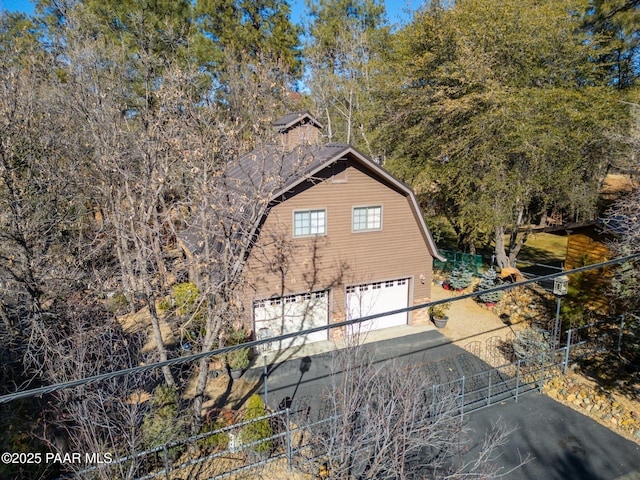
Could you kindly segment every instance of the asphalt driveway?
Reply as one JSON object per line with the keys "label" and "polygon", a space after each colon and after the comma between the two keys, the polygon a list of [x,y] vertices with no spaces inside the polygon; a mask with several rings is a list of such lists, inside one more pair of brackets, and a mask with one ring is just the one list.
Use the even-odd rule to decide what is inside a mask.
{"label": "asphalt driveway", "polygon": [[[277,409],[283,399],[289,398],[310,407],[313,413],[319,411],[322,393],[329,384],[330,377],[335,369],[335,352],[324,353],[274,362],[268,365],[268,402],[271,408]],[[360,348],[370,353],[376,362],[383,362],[391,359],[405,365],[413,365],[424,368],[464,354],[466,358],[475,358],[467,352],[453,344],[450,340],[435,330],[366,344]],[[248,382],[262,382],[263,370],[258,359],[255,367],[245,373],[244,377]],[[457,379],[465,374],[458,362],[447,374],[449,380]],[[262,384],[257,392],[264,395]]]}
{"label": "asphalt driveway", "polygon": [[[501,418],[508,428],[518,427],[510,436],[507,444],[499,448],[495,463],[505,472],[518,465],[522,458],[529,456],[531,460],[519,469],[504,476],[510,480],[640,480],[640,446],[619,436],[595,421],[537,392],[520,395],[518,402],[512,400],[503,402],[467,415],[467,420],[475,432],[475,443],[469,452],[470,456],[479,448],[487,431]],[[432,369],[437,365],[441,376],[455,378],[471,373],[466,369],[482,367],[468,358],[477,358],[453,344],[436,330],[368,344],[377,362],[393,358],[405,364]],[[322,394],[333,370],[331,352],[272,363],[269,367],[269,405],[275,409],[284,398],[292,398],[298,407],[307,406],[311,412],[319,412]],[[259,383],[263,370],[258,367],[244,374]]]}
{"label": "asphalt driveway", "polygon": [[[563,405],[542,394],[530,393],[520,397],[518,402],[509,401],[469,414],[467,418],[471,427],[475,430],[478,442],[482,441],[486,432],[501,418],[508,428],[519,428],[510,435],[508,443],[498,449],[496,463],[506,472],[520,463],[520,459],[530,455],[531,461],[505,477],[511,480],[591,480],[640,479],[640,446],[614,433],[590,418]],[[477,444],[471,453],[479,449]]]}

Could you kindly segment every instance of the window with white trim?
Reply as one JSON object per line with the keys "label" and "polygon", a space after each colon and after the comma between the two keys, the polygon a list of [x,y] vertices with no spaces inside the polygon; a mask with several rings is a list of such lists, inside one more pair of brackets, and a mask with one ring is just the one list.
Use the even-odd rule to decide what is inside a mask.
{"label": "window with white trim", "polygon": [[369,207],[353,207],[353,217],[352,228],[354,232],[373,230],[380,230],[382,227],[381,221],[382,213],[382,206],[371,206]]}
{"label": "window with white trim", "polygon": [[318,210],[294,211],[294,236],[298,237],[316,235],[326,235],[326,210],[322,209]]}

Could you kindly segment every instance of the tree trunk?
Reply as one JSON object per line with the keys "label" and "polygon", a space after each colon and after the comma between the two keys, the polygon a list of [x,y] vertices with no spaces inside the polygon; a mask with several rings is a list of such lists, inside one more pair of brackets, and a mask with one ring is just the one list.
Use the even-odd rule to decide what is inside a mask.
{"label": "tree trunk", "polygon": [[501,268],[505,268],[511,266],[510,260],[506,253],[505,238],[504,227],[498,225],[495,229],[495,254],[497,265]]}
{"label": "tree trunk", "polygon": [[515,263],[516,259],[520,252],[528,237],[528,232],[523,232],[520,237],[515,237],[512,244],[510,244],[509,251],[509,257],[510,265],[513,265]]}
{"label": "tree trunk", "polygon": [[474,240],[472,238],[471,233],[467,230],[460,229],[456,231],[458,238],[458,249],[463,252],[467,252],[472,254],[476,254],[476,249]]}
{"label": "tree trunk", "polygon": [[332,140],[333,135],[332,128],[330,113],[328,108],[325,108],[326,113],[327,123],[326,128],[328,141],[331,142]]}
{"label": "tree trunk", "polygon": [[111,223],[114,227],[116,239],[115,243],[117,256],[120,265],[121,285],[125,296],[129,304],[129,309],[130,313],[135,313],[136,309],[136,302],[134,293],[136,290],[136,281],[131,256],[129,252],[127,237],[125,233],[126,218],[125,209],[123,202],[116,197],[110,198],[110,211]]}
{"label": "tree trunk", "polygon": [[353,105],[352,101],[353,97],[353,93],[352,89],[349,93],[348,108],[347,119],[346,117],[347,125],[347,129],[346,142],[348,145],[351,141],[352,120],[353,110]]}
{"label": "tree trunk", "polygon": [[160,280],[160,284],[163,289],[168,288],[167,275],[168,271],[162,253],[162,248],[160,242],[161,230],[161,226],[158,221],[157,214],[153,213],[152,218],[154,232],[150,237],[151,242],[158,271]]}
{"label": "tree trunk", "polygon": [[[197,435],[200,431],[202,415],[203,395],[206,388],[208,377],[208,365],[211,358],[202,358],[199,362],[199,368],[193,404],[193,412],[192,435]],[[211,350],[219,332],[221,323],[219,316],[209,316],[206,323],[206,333],[203,342],[202,352],[207,352]]]}
{"label": "tree trunk", "polygon": [[518,216],[513,226],[510,234],[509,243],[509,253],[511,261],[515,260],[515,255],[512,259],[511,254],[514,250],[518,240],[518,231],[523,222],[524,210],[522,207],[519,207]]}
{"label": "tree trunk", "polygon": [[528,236],[528,232],[523,232],[523,234],[519,236],[510,235],[510,241],[509,245],[506,245],[505,240],[505,234],[504,227],[500,226],[495,228],[495,253],[497,265],[501,268],[513,266]]}
{"label": "tree trunk", "polygon": [[116,250],[120,265],[121,271],[121,282],[123,293],[128,301],[130,313],[136,313],[136,302],[134,293],[135,289],[135,282],[133,268],[129,257],[126,251],[126,238],[122,233],[117,231],[121,228],[117,227],[116,233],[117,237],[116,244]]}
{"label": "tree trunk", "polygon": [[[160,361],[165,362],[168,358],[166,348],[165,348],[155,304],[155,297],[152,292],[151,285],[147,282],[145,282],[145,293],[151,321],[152,329],[157,351],[159,352]],[[175,387],[175,382],[169,366],[165,366],[161,368],[165,379],[165,383],[170,387]]]}

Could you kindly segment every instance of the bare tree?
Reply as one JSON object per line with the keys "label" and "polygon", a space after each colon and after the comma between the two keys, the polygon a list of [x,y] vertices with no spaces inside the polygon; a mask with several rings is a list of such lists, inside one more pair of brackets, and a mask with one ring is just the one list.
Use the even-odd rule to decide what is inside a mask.
{"label": "bare tree", "polygon": [[[89,155],[84,165],[88,181],[87,187],[103,219],[105,232],[112,237],[122,288],[132,312],[144,306],[151,323],[152,336],[161,361],[171,354],[161,328],[162,318],[156,307],[158,300],[166,296],[180,274],[176,254],[178,237],[195,237],[197,259],[191,265],[199,295],[190,319],[177,316],[168,319],[175,332],[193,331],[192,347],[205,351],[223,345],[229,330],[240,326],[240,305],[237,298],[237,287],[260,220],[264,214],[272,191],[286,178],[276,169],[261,169],[258,164],[239,166],[236,159],[247,149],[254,134],[262,132],[271,121],[258,113],[257,97],[272,111],[284,96],[278,75],[279,65],[266,63],[237,68],[236,94],[227,95],[238,110],[246,109],[244,115],[229,113],[229,105],[219,103],[199,87],[207,83],[203,72],[188,65],[168,61],[162,64],[161,82],[155,74],[138,75],[132,84],[131,72],[146,72],[159,62],[152,52],[141,51],[132,56],[125,45],[92,38],[81,30],[68,32],[65,65],[69,76],[65,91],[61,94],[77,118],[75,125],[83,132]],[[204,390],[207,382],[208,360],[203,359],[196,370],[197,381],[194,405],[194,434],[198,431]],[[165,384],[176,385],[171,369],[164,367]]]}
{"label": "bare tree", "polygon": [[[610,245],[616,256],[628,256],[640,252],[640,224],[638,216],[640,209],[640,189],[636,188],[633,192],[616,202],[604,218],[605,227],[616,234],[616,238]],[[614,293],[623,304],[623,311],[635,311],[638,307],[638,298],[640,298],[640,272],[638,268],[638,259],[623,263],[616,271],[613,278]]]}
{"label": "bare tree", "polygon": [[507,475],[491,464],[491,453],[499,446],[504,444],[510,432],[502,425],[496,425],[491,433],[487,436],[481,449],[472,459],[464,455],[472,439],[472,434],[462,418],[459,392],[434,386],[431,378],[419,368],[401,365],[394,361],[377,364],[369,352],[358,346],[353,345],[335,354],[331,381],[323,397],[322,422],[300,419],[303,425],[308,425],[314,445],[313,462],[325,462],[329,478],[337,479],[478,478],[496,478]]}
{"label": "bare tree", "polygon": [[334,2],[308,1],[308,20],[305,26],[306,40],[304,47],[305,61],[309,78],[307,82],[316,111],[325,125],[329,141],[342,141],[356,145],[370,155],[374,155],[370,143],[371,138],[364,131],[372,120],[373,96],[372,74],[384,48],[389,42],[389,27],[382,3],[373,1]]}
{"label": "bare tree", "polygon": [[75,136],[65,128],[66,115],[53,92],[60,79],[50,74],[51,58],[33,51],[29,61],[20,62],[11,49],[1,48],[0,90],[0,317],[12,343],[20,349],[27,377],[35,378],[39,375],[42,364],[39,351],[46,341],[42,336],[42,328],[60,321],[56,307],[66,296],[82,287],[88,276],[82,269],[84,260],[93,256],[90,248],[80,255],[78,247],[84,235],[86,224],[83,217],[84,196],[74,175],[77,171],[73,156],[66,155],[65,139],[71,140]]}
{"label": "bare tree", "polygon": [[[640,189],[637,177],[640,171],[640,105],[630,103],[632,122],[626,135],[617,137],[616,140],[625,146],[623,158],[618,160],[616,167],[630,172],[635,189],[616,201],[604,216],[603,221],[605,228],[615,234],[615,240],[609,245],[617,256],[626,256],[640,252],[640,220],[638,216],[640,209]],[[624,263],[617,271],[613,282],[615,293],[625,304],[624,308],[630,310],[637,310],[640,296],[640,274],[637,260]]]}
{"label": "bare tree", "polygon": [[[152,372],[110,379],[74,388],[61,390],[47,397],[42,416],[44,440],[54,453],[64,454],[74,452],[82,452],[82,458],[75,462],[65,462],[64,467],[79,471],[92,467],[98,467],[79,478],[132,478],[141,471],[142,465],[134,459],[126,463],[111,463],[114,459],[131,455],[143,449],[141,426],[147,411],[145,389],[158,380]],[[47,344],[43,347],[44,374],[51,383],[67,382],[134,366],[150,359],[140,352],[146,340],[143,335],[131,335],[124,332],[118,322],[99,304],[88,306],[70,299],[69,311],[65,313],[66,324],[46,331]],[[85,453],[96,454],[93,458],[85,458]]]}
{"label": "bare tree", "polygon": [[[182,235],[186,250],[191,252],[191,266],[201,294],[201,306],[204,310],[204,333],[197,342],[202,351],[209,351],[216,345],[223,346],[231,332],[244,328],[244,319],[247,314],[243,309],[242,296],[245,287],[243,273],[251,251],[255,248],[260,226],[272,205],[272,195],[293,178],[301,174],[314,157],[312,152],[304,154],[300,151],[284,152],[280,146],[272,143],[265,143],[236,160],[230,160],[222,171],[212,173],[204,157],[200,165],[194,166],[195,175],[191,181],[194,186],[192,215],[183,221],[189,226]],[[203,397],[207,382],[208,360],[203,358],[198,364],[194,404],[194,434],[198,428],[201,418]],[[270,265],[285,268],[290,259],[282,257],[262,259]],[[271,239],[285,252],[290,246],[284,239]]]}

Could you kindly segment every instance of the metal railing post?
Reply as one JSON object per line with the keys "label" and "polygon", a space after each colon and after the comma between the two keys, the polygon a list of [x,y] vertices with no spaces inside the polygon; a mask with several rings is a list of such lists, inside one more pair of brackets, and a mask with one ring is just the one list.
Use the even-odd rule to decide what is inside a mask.
{"label": "metal railing post", "polygon": [[286,427],[286,447],[287,463],[287,467],[289,471],[291,470],[293,461],[292,456],[292,440],[291,436],[290,415],[290,409],[288,406],[285,411],[286,417],[285,421]]}
{"label": "metal railing post", "polygon": [[461,418],[465,417],[464,416],[465,396],[465,376],[463,376],[461,380],[462,385],[461,400]]}
{"label": "metal railing post", "polygon": [[487,406],[491,405],[491,394],[492,378],[492,374],[493,370],[491,370],[488,372],[489,376],[488,387],[488,391]]}
{"label": "metal railing post", "polygon": [[431,388],[432,397],[431,406],[431,415],[434,419],[435,417],[435,395],[436,385],[432,385]]}
{"label": "metal railing post", "polygon": [[567,338],[565,356],[563,368],[563,374],[566,374],[568,367],[569,360],[569,356],[571,345],[572,329],[567,330]]}
{"label": "metal railing post", "polygon": [[541,369],[540,378],[540,382],[539,380],[540,385],[539,390],[541,394],[543,389],[545,378],[544,374],[545,370],[545,366],[546,354],[543,350],[542,357]]}
{"label": "metal railing post", "polygon": [[165,470],[165,474],[166,480],[170,480],[170,475],[168,461],[168,450],[165,442],[163,446],[163,461]]}
{"label": "metal railing post", "polygon": [[521,359],[518,359],[517,365],[516,382],[515,400],[516,402],[518,401],[519,391],[520,375]]}
{"label": "metal railing post", "polygon": [[267,357],[266,353],[263,354],[264,366],[263,374],[264,392],[264,403],[266,408],[268,409],[268,374],[267,361]]}
{"label": "metal railing post", "polygon": [[553,350],[556,350],[559,342],[559,337],[561,333],[561,327],[560,329],[559,319],[561,307],[561,295],[557,295],[557,305],[556,314],[553,333]]}
{"label": "metal railing post", "polygon": [[625,321],[625,314],[621,315],[621,321],[619,334],[618,338],[617,353],[620,357],[621,351],[621,346],[623,337],[623,333]]}

